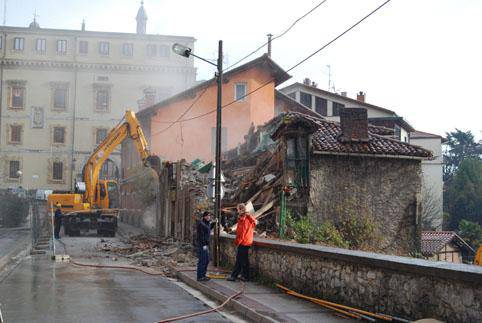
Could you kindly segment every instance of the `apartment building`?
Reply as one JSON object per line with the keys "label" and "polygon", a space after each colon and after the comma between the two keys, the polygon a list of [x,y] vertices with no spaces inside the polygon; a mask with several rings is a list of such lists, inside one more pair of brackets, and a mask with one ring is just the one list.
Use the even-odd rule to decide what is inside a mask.
{"label": "apartment building", "polygon": [[[126,33],[87,31],[84,22],[79,30],[50,29],[42,28],[35,19],[28,27],[0,26],[0,189],[19,187],[34,189],[70,190],[76,180],[81,180],[83,165],[96,145],[104,139],[110,129],[120,122],[126,109],[137,111],[192,86],[195,82],[196,72],[192,60],[170,54],[172,43],[181,43],[192,48],[196,39],[192,37],[147,34],[147,14],[142,4],[137,13],[137,29],[135,33]],[[120,150],[114,153],[104,169],[102,177],[116,177],[120,168]]]}

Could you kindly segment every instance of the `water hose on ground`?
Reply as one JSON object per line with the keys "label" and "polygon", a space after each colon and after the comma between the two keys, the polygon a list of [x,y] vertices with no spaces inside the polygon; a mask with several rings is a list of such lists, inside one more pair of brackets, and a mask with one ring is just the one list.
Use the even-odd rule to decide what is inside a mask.
{"label": "water hose on ground", "polygon": [[[208,310],[193,313],[175,317],[164,319],[157,322],[172,322],[203,315],[208,314],[212,312],[218,311],[222,308],[233,299],[241,295],[244,291],[244,284],[243,282],[241,290],[230,296],[221,304],[215,307]],[[163,273],[159,273],[149,272],[137,267],[130,266],[112,265],[105,265],[87,264],[78,262],[70,258],[70,263],[73,265],[83,267],[87,267],[99,269],[110,269],[131,270],[138,271],[148,275],[155,276],[163,276]],[[57,239],[62,245],[66,254],[67,250],[65,243]],[[192,270],[181,270],[184,271],[194,271]]]}

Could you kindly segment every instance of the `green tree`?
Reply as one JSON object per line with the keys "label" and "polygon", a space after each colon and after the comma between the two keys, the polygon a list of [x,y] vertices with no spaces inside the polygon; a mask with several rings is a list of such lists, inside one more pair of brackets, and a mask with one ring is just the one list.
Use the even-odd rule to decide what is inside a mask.
{"label": "green tree", "polygon": [[482,227],[477,223],[465,220],[461,220],[459,224],[459,235],[477,251],[478,247],[482,246]]}
{"label": "green tree", "polygon": [[469,131],[465,132],[458,129],[454,131],[446,133],[447,138],[446,147],[444,154],[444,160],[443,175],[444,181],[450,180],[453,176],[463,160],[467,158],[475,158],[479,159],[482,152],[481,150],[482,146],[475,142],[473,134]]}
{"label": "green tree", "polygon": [[482,224],[482,162],[477,158],[468,158],[463,160],[449,184],[444,197],[444,201],[446,209],[449,214],[448,223],[448,228],[454,230],[458,229],[459,222],[463,219]]}

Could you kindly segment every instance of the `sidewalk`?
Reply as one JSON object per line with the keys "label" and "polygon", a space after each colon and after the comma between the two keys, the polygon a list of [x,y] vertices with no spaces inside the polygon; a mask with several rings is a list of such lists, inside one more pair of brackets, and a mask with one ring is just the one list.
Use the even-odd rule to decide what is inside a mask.
{"label": "sidewalk", "polygon": [[[235,299],[230,301],[226,306],[231,308],[244,317],[250,320],[260,322],[348,322],[348,320],[336,316],[330,311],[322,307],[306,301],[285,294],[276,289],[267,287],[255,282],[246,282],[243,294]],[[207,282],[197,282],[195,268],[176,268],[178,278],[185,283],[193,288],[197,289],[210,297],[220,302],[224,301],[230,296],[238,292],[242,287],[242,283],[238,282],[230,282],[223,279],[213,279]]]}

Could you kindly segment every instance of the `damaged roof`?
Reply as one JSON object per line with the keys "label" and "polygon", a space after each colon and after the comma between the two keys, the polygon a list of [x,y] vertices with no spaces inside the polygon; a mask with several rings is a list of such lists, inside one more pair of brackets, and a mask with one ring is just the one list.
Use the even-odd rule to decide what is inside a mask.
{"label": "damaged roof", "polygon": [[442,250],[444,246],[451,242],[461,248],[473,253],[475,252],[462,238],[452,231],[422,231],[421,247],[421,251],[424,256],[430,256]]}
{"label": "damaged roof", "polygon": [[368,140],[365,142],[343,142],[339,140],[342,130],[340,123],[326,120],[322,118],[318,118],[294,112],[283,113],[271,122],[277,122],[278,126],[272,135],[273,139],[279,138],[285,130],[300,125],[312,134],[312,144],[313,152],[339,154],[358,154],[375,155],[422,158],[431,158],[432,154],[429,150],[394,139],[384,137],[386,129],[368,125]]}

